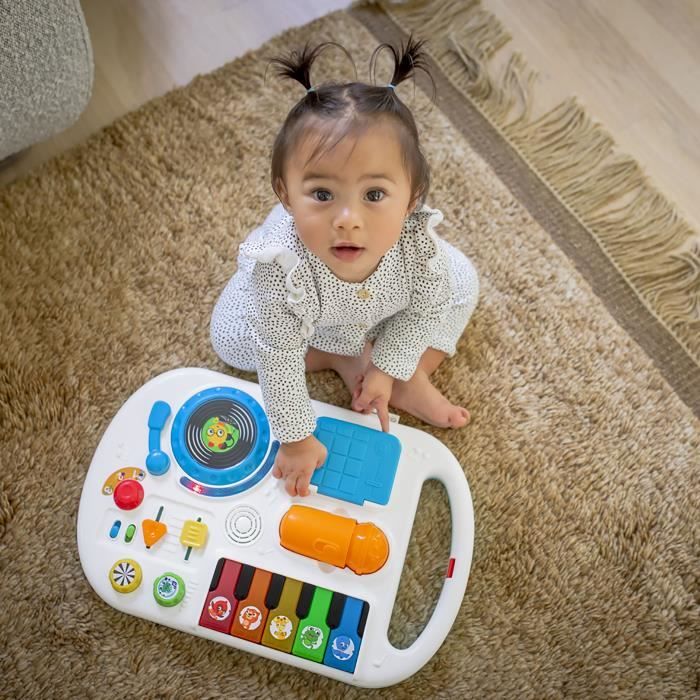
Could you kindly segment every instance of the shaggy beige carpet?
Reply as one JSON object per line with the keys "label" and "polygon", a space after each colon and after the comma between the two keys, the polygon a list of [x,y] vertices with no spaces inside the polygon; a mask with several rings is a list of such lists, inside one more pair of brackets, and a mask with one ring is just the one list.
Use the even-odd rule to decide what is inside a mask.
{"label": "shaggy beige carpet", "polygon": [[[425,20],[426,1],[403,10],[340,12],[285,34],[229,65],[135,111],[31,176],[0,191],[0,455],[0,696],[11,698],[77,697],[220,698],[336,697],[689,698],[698,694],[700,498],[696,328],[681,317],[684,270],[663,271],[665,236],[683,236],[682,222],[653,220],[651,205],[615,215],[611,202],[565,178],[581,162],[608,192],[644,186],[621,166],[599,174],[556,124],[577,109],[570,103],[541,122],[507,117],[508,89],[525,81],[490,82],[485,61],[500,41],[501,26],[472,3],[445,3]],[[209,347],[208,322],[214,302],[234,268],[237,245],[274,202],[268,183],[268,156],[273,135],[301,89],[263,76],[268,56],[310,40],[336,39],[349,46],[362,72],[377,41],[402,35],[416,25],[431,39],[439,99],[433,108],[423,89],[399,91],[417,113],[434,180],[430,203],[445,212],[443,235],[473,258],[481,274],[482,301],[456,355],[435,376],[440,388],[473,411],[473,425],[456,432],[427,429],[446,443],[463,465],[473,492],[476,522],[475,555],[464,604],[444,645],[424,669],[397,687],[365,692],[123,614],[101,602],[82,575],[76,544],[76,516],[83,478],[100,437],[120,405],[147,380],[168,369],[193,365],[227,371]],[[444,494],[438,486],[425,488],[392,624],[394,644],[408,646],[428,617],[443,579],[449,529]],[[325,372],[309,378],[313,398],[348,406],[349,400],[338,377]],[[328,53],[316,75],[330,80],[352,77],[343,55]],[[633,251],[652,247],[658,257],[641,262]],[[512,76],[526,75],[518,58]]]}

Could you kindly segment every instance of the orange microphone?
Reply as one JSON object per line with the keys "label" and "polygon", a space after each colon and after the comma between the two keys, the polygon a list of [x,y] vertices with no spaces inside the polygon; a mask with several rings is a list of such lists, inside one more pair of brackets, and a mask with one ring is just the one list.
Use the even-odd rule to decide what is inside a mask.
{"label": "orange microphone", "polygon": [[359,523],[355,520],[307,506],[293,505],[282,518],[280,524],[280,543],[284,548],[314,559],[342,568],[347,567],[359,575],[369,574],[377,571],[386,563],[389,552],[388,541],[383,531],[371,522]]}

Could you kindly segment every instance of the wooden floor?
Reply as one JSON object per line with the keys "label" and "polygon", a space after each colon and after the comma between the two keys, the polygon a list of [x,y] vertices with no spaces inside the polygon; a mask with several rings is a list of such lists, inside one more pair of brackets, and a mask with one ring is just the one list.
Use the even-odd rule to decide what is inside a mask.
{"label": "wooden floor", "polygon": [[[575,94],[611,132],[622,149],[641,162],[659,187],[700,232],[700,2],[692,0],[482,0],[485,7],[497,15],[513,35],[513,44],[541,74],[537,99],[550,102]],[[198,73],[207,72],[256,47],[275,34],[347,5],[347,0],[202,0],[196,3],[185,0],[82,0],[95,56],[95,82],[92,100],[79,121],[71,129],[29,150],[23,157],[0,173],[0,185],[28,172],[37,164],[84,140],[88,135],[146,101],[188,81]]]}
{"label": "wooden floor", "polygon": [[650,175],[652,180],[679,209],[699,233],[700,226],[700,0],[483,0],[483,5],[501,19],[513,36],[510,46],[520,50],[541,76],[537,91],[553,103],[574,94],[613,136],[622,151],[636,158]]}

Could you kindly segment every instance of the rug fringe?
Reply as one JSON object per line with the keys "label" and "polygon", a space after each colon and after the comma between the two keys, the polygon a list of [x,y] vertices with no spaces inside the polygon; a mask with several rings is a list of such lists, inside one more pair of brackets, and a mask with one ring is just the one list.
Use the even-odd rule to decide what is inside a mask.
{"label": "rug fringe", "polygon": [[512,39],[499,20],[481,7],[480,0],[415,0],[405,3],[378,0],[366,2],[356,4],[377,4],[406,32],[428,40],[427,51],[456,88],[467,95],[489,121],[517,151],[550,190],[586,228],[650,312],[663,324],[696,363],[700,365],[700,237],[649,181],[636,160],[615,152],[613,138],[592,120],[575,98],[569,98],[535,119],[532,115],[536,72],[528,67],[522,55],[514,52],[499,75],[489,64],[491,58]]}

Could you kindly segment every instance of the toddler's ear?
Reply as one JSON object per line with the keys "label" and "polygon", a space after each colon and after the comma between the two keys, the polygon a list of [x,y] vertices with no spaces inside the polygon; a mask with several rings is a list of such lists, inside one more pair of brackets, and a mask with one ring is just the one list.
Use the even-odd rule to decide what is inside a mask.
{"label": "toddler's ear", "polygon": [[291,209],[288,194],[284,182],[280,180],[277,184],[276,193],[280,201],[287,212],[291,214]]}

